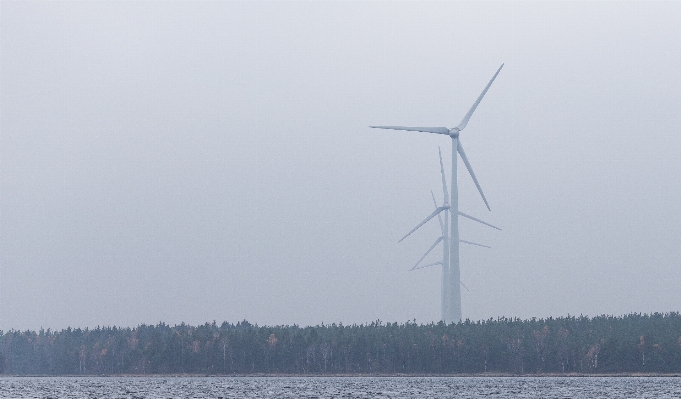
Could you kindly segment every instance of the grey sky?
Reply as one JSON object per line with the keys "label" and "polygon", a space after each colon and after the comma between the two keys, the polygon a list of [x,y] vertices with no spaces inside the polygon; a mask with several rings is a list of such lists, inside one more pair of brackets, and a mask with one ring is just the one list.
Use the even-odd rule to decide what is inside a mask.
{"label": "grey sky", "polygon": [[491,206],[488,213],[465,169],[460,174],[460,209],[501,227],[501,233],[462,219],[460,236],[494,248],[462,247],[463,315],[470,318],[588,315],[681,310],[681,76],[681,3],[70,3],[0,3],[0,149],[1,183],[0,258],[0,329],[25,328],[221,321],[273,324],[361,323],[374,320],[426,322],[439,319],[440,273],[436,268],[406,272],[439,235],[436,221],[398,245],[397,240],[433,210],[429,190],[440,191],[437,145],[450,163],[449,138],[433,134],[371,130],[367,125],[455,126],[501,63],[506,65],[462,134],[465,149]]}

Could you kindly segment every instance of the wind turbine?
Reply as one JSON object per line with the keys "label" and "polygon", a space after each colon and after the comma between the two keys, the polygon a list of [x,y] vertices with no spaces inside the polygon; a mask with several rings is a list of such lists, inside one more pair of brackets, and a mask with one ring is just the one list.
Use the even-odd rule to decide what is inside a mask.
{"label": "wind turbine", "polygon": [[[451,219],[449,241],[449,256],[443,267],[443,300],[444,300],[442,320],[446,323],[458,322],[462,319],[461,308],[460,274],[459,261],[458,198],[457,175],[457,153],[460,155],[480,194],[487,208],[491,210],[469,162],[459,138],[460,132],[464,130],[477,107],[504,65],[502,64],[459,124],[454,128],[438,127],[416,127],[394,126],[369,126],[374,128],[424,132],[447,135],[451,138],[452,146],[451,202],[448,209]],[[440,213],[445,210],[444,204],[438,208],[425,220],[415,228],[412,232]]]}
{"label": "wind turbine", "polygon": [[[449,271],[447,267],[449,254],[449,244],[447,222],[447,213],[450,209],[446,180],[440,148],[438,147],[440,165],[443,189],[443,206],[439,208],[432,190],[431,194],[435,209],[434,213],[437,213],[442,235],[438,238],[410,270],[419,269],[438,265],[442,265],[442,308],[443,320],[447,310],[448,302],[448,296],[447,283],[450,279]],[[443,242],[443,260],[419,266],[426,257],[440,242]],[[496,229],[501,230],[497,227],[459,211],[459,215]],[[397,242],[400,242],[432,218],[430,215],[425,221],[412,230]],[[489,246],[459,239],[459,242],[467,244],[489,248]],[[445,212],[445,218],[444,223],[440,213]],[[468,288],[460,281],[461,285],[468,290]]]}

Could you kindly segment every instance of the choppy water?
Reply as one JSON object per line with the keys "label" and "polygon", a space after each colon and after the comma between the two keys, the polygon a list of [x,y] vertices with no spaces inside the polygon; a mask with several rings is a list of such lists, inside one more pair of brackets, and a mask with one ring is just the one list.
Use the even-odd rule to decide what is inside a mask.
{"label": "choppy water", "polygon": [[0,398],[7,398],[238,398],[569,398],[681,398],[681,378],[667,377],[376,377],[209,377],[203,378],[177,377],[0,377]]}

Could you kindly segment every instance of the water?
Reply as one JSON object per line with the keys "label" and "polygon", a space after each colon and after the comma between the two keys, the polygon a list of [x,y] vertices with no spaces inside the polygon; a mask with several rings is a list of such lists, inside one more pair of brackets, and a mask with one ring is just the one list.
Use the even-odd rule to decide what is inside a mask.
{"label": "water", "polygon": [[681,398],[681,378],[669,377],[208,377],[202,378],[191,377],[0,377],[0,398],[124,398],[128,399],[153,398],[364,398],[590,398]]}

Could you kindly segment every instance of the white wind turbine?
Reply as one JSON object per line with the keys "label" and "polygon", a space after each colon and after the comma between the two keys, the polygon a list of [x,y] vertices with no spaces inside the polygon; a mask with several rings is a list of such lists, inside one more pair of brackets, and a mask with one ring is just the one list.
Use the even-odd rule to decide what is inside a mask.
{"label": "white wind turbine", "polygon": [[450,136],[452,143],[452,166],[451,203],[448,208],[439,207],[425,220],[415,228],[412,232],[445,209],[449,209],[451,217],[451,233],[449,237],[449,255],[443,266],[443,300],[444,300],[442,320],[448,324],[462,320],[461,305],[459,256],[458,203],[457,170],[457,153],[460,155],[488,209],[491,210],[465,153],[458,134],[466,127],[472,115],[502,68],[502,64],[460,123],[455,128],[437,127],[415,127],[393,126],[369,126],[373,128],[426,132],[446,135]]}
{"label": "white wind turbine", "polygon": [[[447,214],[450,208],[448,191],[446,184],[446,180],[440,148],[438,148],[443,190],[443,206],[439,208],[432,190],[431,194],[441,229],[442,234],[410,270],[419,269],[438,265],[442,265],[442,310],[443,320],[446,313],[446,306],[448,302],[447,282],[450,280],[447,268],[444,266],[448,264],[449,248],[449,244],[447,222]],[[426,257],[442,240],[443,244],[443,260],[419,266]],[[459,211],[458,214],[465,217],[493,228],[500,230],[502,229],[478,219]],[[430,216],[426,220],[399,240],[398,243],[403,240],[426,222],[432,218]],[[489,246],[459,239],[459,242],[483,247],[490,248]],[[439,212],[445,212],[445,218],[444,222]],[[469,289],[460,281],[462,287]]]}

